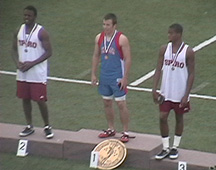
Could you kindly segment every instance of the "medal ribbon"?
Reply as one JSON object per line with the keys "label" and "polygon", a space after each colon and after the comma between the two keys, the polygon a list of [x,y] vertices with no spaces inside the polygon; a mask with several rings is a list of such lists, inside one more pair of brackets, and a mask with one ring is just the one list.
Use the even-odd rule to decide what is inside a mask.
{"label": "medal ribbon", "polygon": [[108,52],[112,43],[115,36],[117,32],[116,29],[112,37],[111,38],[110,43],[109,41],[108,48],[106,44],[107,40],[107,38],[108,37],[104,36],[104,43],[105,53],[108,54]]}
{"label": "medal ribbon", "polygon": [[174,56],[173,58],[172,47],[172,43],[171,46],[171,54],[173,61],[172,65],[173,67],[177,59],[178,55],[182,49],[184,45],[184,42],[183,41],[181,45]]}
{"label": "medal ribbon", "polygon": [[23,30],[23,37],[24,35],[23,40],[24,38],[26,49],[28,44],[28,43],[31,38],[31,37],[37,26],[36,22],[28,37],[26,37],[26,29],[27,29],[25,24],[25,28]]}

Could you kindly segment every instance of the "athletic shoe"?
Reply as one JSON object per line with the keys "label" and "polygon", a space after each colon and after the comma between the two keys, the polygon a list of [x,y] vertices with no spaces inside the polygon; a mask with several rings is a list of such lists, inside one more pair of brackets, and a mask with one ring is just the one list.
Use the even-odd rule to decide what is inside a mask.
{"label": "athletic shoe", "polygon": [[113,136],[117,133],[115,132],[117,131],[109,129],[107,130],[103,130],[104,132],[99,134],[98,137],[101,138],[105,138]]}
{"label": "athletic shoe", "polygon": [[170,152],[169,157],[171,159],[177,159],[178,157],[178,150],[176,148],[172,148]]}
{"label": "athletic shoe", "polygon": [[121,142],[125,143],[129,141],[129,135],[124,133],[123,134],[120,139]]}
{"label": "athletic shoe", "polygon": [[21,132],[19,134],[20,137],[25,137],[32,134],[33,132],[34,134],[34,131],[33,126],[29,125],[26,125],[28,126]]}
{"label": "athletic shoe", "polygon": [[162,150],[159,154],[155,156],[155,159],[159,160],[163,159],[169,155],[170,151],[169,147],[167,150]]}
{"label": "athletic shoe", "polygon": [[50,126],[45,126],[44,129],[45,134],[47,139],[49,139],[53,138],[54,134],[53,132],[52,134],[52,127]]}

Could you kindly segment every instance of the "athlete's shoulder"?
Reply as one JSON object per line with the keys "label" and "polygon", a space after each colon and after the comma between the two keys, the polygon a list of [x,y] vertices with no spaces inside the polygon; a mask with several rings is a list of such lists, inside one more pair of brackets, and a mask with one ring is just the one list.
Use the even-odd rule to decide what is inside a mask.
{"label": "athlete's shoulder", "polygon": [[165,53],[166,50],[168,46],[168,44],[165,44],[161,45],[160,49],[160,53]]}
{"label": "athlete's shoulder", "polygon": [[193,48],[188,45],[189,44],[185,44],[187,45],[187,51],[194,52]]}
{"label": "athlete's shoulder", "polygon": [[195,56],[195,52],[189,45],[186,51],[187,58],[188,57],[194,57]]}
{"label": "athlete's shoulder", "polygon": [[22,22],[16,29],[16,31],[18,31],[24,28],[25,26],[24,22],[23,24]]}
{"label": "athlete's shoulder", "polygon": [[124,34],[122,32],[119,36],[119,38],[124,40],[128,40],[127,36]]}
{"label": "athlete's shoulder", "polygon": [[98,33],[95,38],[96,40],[100,40],[99,39],[102,33]]}
{"label": "athlete's shoulder", "polygon": [[126,35],[121,32],[120,33],[119,38],[119,42],[120,46],[124,45],[125,44],[129,44],[129,41]]}
{"label": "athlete's shoulder", "polygon": [[97,34],[95,38],[95,43],[99,45],[99,47],[102,43],[104,38],[104,34],[106,33],[102,32],[98,34]]}
{"label": "athlete's shoulder", "polygon": [[24,27],[24,23],[21,24],[16,28],[14,32],[14,36],[17,36],[20,31],[23,31],[20,29]]}
{"label": "athlete's shoulder", "polygon": [[38,32],[38,38],[42,41],[44,39],[50,38],[49,37],[49,33],[42,25],[38,24],[37,26],[39,31]]}

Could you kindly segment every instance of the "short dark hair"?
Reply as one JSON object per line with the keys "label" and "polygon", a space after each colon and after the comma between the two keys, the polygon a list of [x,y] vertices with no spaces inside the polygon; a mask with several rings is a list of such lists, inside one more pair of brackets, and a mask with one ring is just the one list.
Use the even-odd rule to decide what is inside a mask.
{"label": "short dark hair", "polygon": [[112,13],[109,13],[104,16],[104,20],[108,20],[111,19],[113,23],[113,25],[117,24],[117,16],[116,15]]}
{"label": "short dark hair", "polygon": [[168,28],[172,29],[177,33],[183,34],[181,33],[183,33],[183,29],[182,25],[178,24],[179,23],[175,23],[173,24]]}
{"label": "short dark hair", "polygon": [[37,10],[34,6],[30,5],[26,7],[25,6],[24,10],[29,10],[33,11],[35,16],[37,16]]}

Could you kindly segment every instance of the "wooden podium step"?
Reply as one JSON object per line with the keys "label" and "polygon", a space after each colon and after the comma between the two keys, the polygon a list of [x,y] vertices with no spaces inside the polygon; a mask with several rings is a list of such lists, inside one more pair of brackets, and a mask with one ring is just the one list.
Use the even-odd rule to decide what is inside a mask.
{"label": "wooden podium step", "polygon": [[[55,135],[53,139],[46,139],[42,128],[35,127],[35,132],[31,135],[27,137],[19,137],[19,133],[24,129],[24,126],[12,124],[0,123],[0,152],[9,152],[16,153],[20,139],[24,139],[28,140],[28,145],[27,150],[29,155],[47,156],[45,157],[60,158],[78,160],[82,160],[90,162],[90,158],[91,152],[94,148],[94,147],[105,139],[98,138],[98,134],[102,131],[86,129],[82,129],[78,131],[72,131],[53,129]],[[171,160],[167,158],[161,161],[155,160],[154,155],[158,153],[161,149],[161,137],[156,135],[145,134],[130,132],[130,135],[135,136],[135,137],[125,144],[128,151],[128,154],[126,159],[122,166],[127,167],[132,167],[149,169],[154,170],[178,170],[178,162],[187,162],[187,170],[207,170],[211,166],[216,166],[216,154],[196,151],[191,150],[179,149],[180,157],[176,160]],[[119,139],[122,134],[118,133],[113,138]]]}

